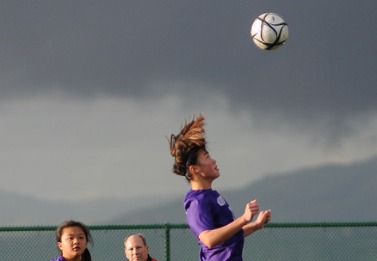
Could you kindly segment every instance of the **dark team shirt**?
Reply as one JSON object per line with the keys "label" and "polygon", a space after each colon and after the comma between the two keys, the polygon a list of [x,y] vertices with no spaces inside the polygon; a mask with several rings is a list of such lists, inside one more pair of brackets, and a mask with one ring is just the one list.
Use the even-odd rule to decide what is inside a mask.
{"label": "dark team shirt", "polygon": [[202,190],[190,190],[186,195],[184,201],[184,206],[186,213],[186,219],[189,226],[194,235],[197,237],[200,247],[200,261],[242,261],[242,253],[244,241],[244,237],[243,230],[238,231],[235,235],[223,243],[210,248],[205,245],[198,239],[201,232],[218,228],[226,225],[230,223],[235,219],[233,213],[225,199],[216,191],[211,189],[206,189]]}

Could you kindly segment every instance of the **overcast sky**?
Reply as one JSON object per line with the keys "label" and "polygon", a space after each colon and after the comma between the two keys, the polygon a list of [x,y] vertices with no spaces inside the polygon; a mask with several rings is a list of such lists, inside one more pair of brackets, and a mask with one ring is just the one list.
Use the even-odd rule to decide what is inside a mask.
{"label": "overcast sky", "polygon": [[[185,121],[202,112],[207,116],[207,138],[211,154],[216,159],[222,176],[213,186],[220,189],[235,188],[265,176],[300,168],[328,163],[349,163],[377,156],[377,52],[375,46],[377,40],[375,16],[377,2],[373,0],[308,1],[304,0],[278,1],[69,1],[12,1],[0,2],[0,190],[19,193],[47,200],[71,201],[101,197],[131,198],[140,196],[161,195],[183,196],[188,187],[184,179],[171,173],[173,160],[170,156],[166,137],[178,132]],[[275,51],[262,51],[253,44],[249,35],[250,27],[255,17],[264,12],[280,13],[289,25],[290,35],[285,45]]]}

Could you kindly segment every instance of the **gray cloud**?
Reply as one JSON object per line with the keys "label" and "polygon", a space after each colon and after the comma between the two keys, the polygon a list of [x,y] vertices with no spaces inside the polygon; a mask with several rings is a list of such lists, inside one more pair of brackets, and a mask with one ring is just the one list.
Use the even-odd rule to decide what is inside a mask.
{"label": "gray cloud", "polygon": [[[375,1],[321,1],[280,1],[276,2],[238,1],[218,1],[214,2],[192,1],[35,1],[2,1],[0,12],[0,76],[2,80],[0,94],[2,98],[24,96],[53,90],[85,98],[100,95],[119,97],[147,98],[164,95],[168,92],[196,97],[204,100],[215,92],[228,96],[233,109],[247,108],[262,119],[269,115],[295,122],[297,126],[309,126],[329,131],[329,138],[349,130],[349,119],[364,119],[364,115],[374,114],[376,110],[376,51],[373,45],[377,41],[374,10],[377,6]],[[278,12],[284,16],[290,27],[290,37],[285,46],[278,50],[269,52],[259,50],[253,45],[249,36],[249,29],[254,17],[265,11]]]}
{"label": "gray cloud", "polygon": [[[186,182],[171,172],[172,162],[165,137],[178,131],[181,124],[195,113],[204,112],[207,116],[207,131],[210,150],[221,170],[221,179],[215,183],[217,188],[236,188],[262,177],[294,169],[331,163],[348,163],[372,157],[377,154],[376,67],[375,1],[338,0],[330,1],[198,1],[54,1],[0,1],[0,162],[2,177],[0,189],[48,200],[73,202],[104,197],[128,199],[161,195],[171,197],[182,194],[188,187]],[[254,46],[249,35],[250,24],[257,15],[267,11],[281,13],[289,24],[290,36],[285,46],[273,52],[261,51]]]}
{"label": "gray cloud", "polygon": [[172,133],[177,133],[186,116],[199,109],[205,111],[206,115],[208,146],[221,171],[221,177],[215,184],[216,188],[237,188],[257,179],[276,173],[280,174],[290,170],[329,163],[348,163],[369,158],[377,154],[377,116],[368,127],[363,127],[349,139],[344,140],[340,146],[328,148],[309,138],[306,132],[293,131],[281,125],[273,125],[269,128],[254,129],[255,121],[247,110],[236,114],[230,112],[228,100],[221,96],[212,95],[206,103],[198,105],[194,104],[182,106],[182,98],[173,95],[162,99],[139,100],[133,99],[100,98],[91,100],[73,99],[65,99],[60,96],[47,95],[29,99],[9,100],[2,102],[0,109],[0,169],[2,176],[0,191],[9,191],[52,201],[66,201],[75,202],[86,199],[107,198],[131,199],[141,197],[155,197],[159,195],[170,197],[180,197],[188,188],[187,181],[171,172],[173,160],[170,156],[166,136]]}

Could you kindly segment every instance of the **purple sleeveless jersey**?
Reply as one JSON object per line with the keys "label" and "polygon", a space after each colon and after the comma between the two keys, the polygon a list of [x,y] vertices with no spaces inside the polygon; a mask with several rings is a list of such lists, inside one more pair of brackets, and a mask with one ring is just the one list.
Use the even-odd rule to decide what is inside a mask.
{"label": "purple sleeveless jersey", "polygon": [[66,261],[66,259],[64,257],[60,256],[59,257],[49,260],[52,261]]}
{"label": "purple sleeveless jersey", "polygon": [[186,195],[184,201],[184,206],[186,213],[186,219],[189,226],[194,235],[197,237],[200,247],[200,261],[242,261],[242,253],[244,242],[244,235],[242,229],[231,238],[223,243],[210,248],[206,246],[198,239],[201,232],[218,228],[228,224],[234,220],[234,216],[227,202],[217,191],[210,189],[206,189],[202,190],[190,190]]}

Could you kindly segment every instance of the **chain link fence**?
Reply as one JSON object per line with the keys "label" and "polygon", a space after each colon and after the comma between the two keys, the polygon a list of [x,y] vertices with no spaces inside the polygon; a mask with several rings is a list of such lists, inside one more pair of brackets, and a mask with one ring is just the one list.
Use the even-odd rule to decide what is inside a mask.
{"label": "chain link fence", "polygon": [[[283,261],[308,261],[329,260],[334,261],[377,260],[377,222],[364,222],[362,223],[300,223],[268,224],[263,230],[259,231],[245,239],[244,260]],[[153,224],[151,225],[97,225],[89,226],[94,242],[89,248],[94,261],[118,261],[125,260],[123,242],[125,237],[131,234],[138,233],[145,234],[151,255],[161,261],[176,261],[181,260],[185,261],[198,260],[199,247],[194,237],[186,224]],[[0,261],[47,261],[59,255],[55,240],[55,226],[47,226],[45,227],[0,227]]]}

